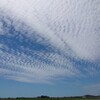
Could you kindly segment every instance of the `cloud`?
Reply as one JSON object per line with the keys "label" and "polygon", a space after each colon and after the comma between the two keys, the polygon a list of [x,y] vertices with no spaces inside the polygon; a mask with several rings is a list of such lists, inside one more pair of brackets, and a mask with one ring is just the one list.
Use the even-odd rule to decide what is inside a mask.
{"label": "cloud", "polygon": [[[60,48],[63,47],[63,49],[65,48],[66,44],[70,45],[70,46],[75,53],[80,57],[84,59],[94,60],[99,59],[100,55],[99,56],[100,46],[99,41],[100,41],[99,37],[100,31],[99,32],[100,27],[99,12],[100,8],[99,5],[98,0],[94,1],[90,0],[90,1],[85,0],[83,1],[76,1],[78,0],[72,1],[64,0],[61,2],[60,0],[56,1],[50,0],[47,2],[48,1],[42,0],[43,1],[37,0],[32,0],[28,1],[24,0],[19,1],[3,0],[4,1],[1,0],[1,8],[4,9],[5,12],[15,20],[16,19],[20,20],[24,22],[31,27],[36,31],[42,36],[48,39],[52,44],[56,46],[56,45]],[[55,43],[59,42],[59,46]],[[46,6],[45,3],[45,1],[46,2]]]}
{"label": "cloud", "polygon": [[[56,77],[80,76],[83,75],[99,74],[98,69],[100,69],[100,63],[99,65],[100,57],[100,52],[99,54],[100,48],[100,14],[99,9],[100,11],[100,5],[99,0],[94,0],[96,1],[90,0],[86,0],[82,1],[78,0],[54,0],[27,0],[16,0],[18,1],[12,0],[0,0],[0,44],[2,44],[0,47],[0,61],[1,75],[4,74],[3,75],[12,79],[32,82],[46,82],[49,80],[56,79]],[[5,74],[7,70],[8,74],[6,76]],[[12,73],[11,75],[9,74]],[[3,69],[3,73],[2,72]]]}
{"label": "cloud", "polygon": [[[1,52],[0,55],[1,55],[0,58],[1,59],[0,64],[0,73],[5,76],[11,79],[13,79],[18,80],[18,81],[22,79],[23,80],[27,82],[27,81],[30,82],[44,82],[48,80],[48,82],[50,78],[50,80],[53,80],[54,76],[55,78],[59,76],[59,77],[62,76],[70,76],[77,75],[77,71],[75,71],[75,67],[74,69],[71,63],[70,65],[70,62],[57,54],[58,55],[54,54],[48,54],[48,53],[44,55],[45,54],[40,52],[36,52],[32,55],[35,57],[27,56],[27,55],[23,53],[18,53],[18,51],[16,55],[7,53],[8,52]],[[36,57],[40,56],[39,57],[39,58]],[[28,53],[28,50],[27,51]],[[42,60],[44,61],[41,61]]]}

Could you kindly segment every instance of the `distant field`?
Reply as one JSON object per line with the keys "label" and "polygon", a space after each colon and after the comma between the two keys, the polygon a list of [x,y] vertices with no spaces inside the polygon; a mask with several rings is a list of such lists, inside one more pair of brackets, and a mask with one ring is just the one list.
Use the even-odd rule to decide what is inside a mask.
{"label": "distant field", "polygon": [[44,99],[40,98],[42,99],[18,99],[21,100],[100,100],[100,99],[93,99],[95,98],[91,99],[93,98],[89,99],[75,98],[56,98]]}
{"label": "distant field", "polygon": [[94,99],[90,98],[92,99],[88,99],[76,98],[63,98],[65,99],[61,98],[55,98],[51,99],[53,98],[49,99],[44,99],[40,98],[42,99],[18,99],[21,100],[100,100],[100,99]]}
{"label": "distant field", "polygon": [[16,98],[18,99],[12,98],[9,98],[5,99],[0,99],[1,100],[100,100],[100,98]]}

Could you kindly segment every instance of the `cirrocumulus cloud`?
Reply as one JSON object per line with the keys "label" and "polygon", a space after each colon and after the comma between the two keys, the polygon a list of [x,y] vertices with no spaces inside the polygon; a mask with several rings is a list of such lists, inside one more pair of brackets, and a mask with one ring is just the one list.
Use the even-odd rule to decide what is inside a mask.
{"label": "cirrocumulus cloud", "polygon": [[81,77],[85,75],[86,76],[93,74],[100,74],[99,69],[100,71],[100,14],[100,1],[98,0],[43,0],[0,0],[0,75],[10,79],[13,79],[19,81],[30,82],[47,83],[61,78],[74,77],[80,76]]}

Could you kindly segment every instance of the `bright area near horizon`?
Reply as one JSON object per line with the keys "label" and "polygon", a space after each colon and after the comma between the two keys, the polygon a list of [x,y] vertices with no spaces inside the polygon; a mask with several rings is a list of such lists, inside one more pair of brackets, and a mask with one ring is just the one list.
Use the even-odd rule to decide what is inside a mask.
{"label": "bright area near horizon", "polygon": [[42,95],[53,96],[73,96],[89,94],[94,95],[100,95],[100,1],[98,0],[47,0],[0,0],[0,97],[34,97]]}

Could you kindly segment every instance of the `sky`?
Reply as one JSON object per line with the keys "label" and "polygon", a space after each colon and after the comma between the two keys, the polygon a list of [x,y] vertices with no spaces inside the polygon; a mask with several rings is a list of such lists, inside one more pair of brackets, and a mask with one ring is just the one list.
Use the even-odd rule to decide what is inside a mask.
{"label": "sky", "polygon": [[72,96],[89,94],[96,95],[100,95],[100,0],[0,0],[0,97],[34,97],[42,95],[55,96]]}

